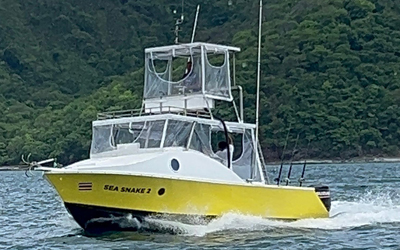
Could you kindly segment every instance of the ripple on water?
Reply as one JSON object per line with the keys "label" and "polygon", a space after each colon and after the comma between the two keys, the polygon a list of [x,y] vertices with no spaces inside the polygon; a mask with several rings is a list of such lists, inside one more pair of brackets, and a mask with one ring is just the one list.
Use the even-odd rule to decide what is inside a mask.
{"label": "ripple on water", "polygon": [[[12,249],[125,249],[139,248],[144,249],[196,249],[200,248],[217,249],[253,248],[302,249],[400,249],[400,240],[397,236],[400,226],[400,164],[391,164],[367,164],[317,165],[308,167],[307,183],[327,183],[331,188],[333,199],[331,214],[335,214],[335,218],[325,219],[308,219],[291,222],[274,221],[252,216],[233,214],[227,214],[208,223],[198,223],[191,225],[163,218],[147,218],[145,227],[139,232],[120,232],[94,236],[85,234],[67,213],[56,193],[38,173],[27,179],[23,172],[0,172],[1,178],[0,192],[2,195],[0,201],[0,245]],[[165,233],[153,233],[154,227],[159,227]],[[295,168],[292,177],[300,174],[301,168]],[[146,226],[152,229],[147,230]]]}

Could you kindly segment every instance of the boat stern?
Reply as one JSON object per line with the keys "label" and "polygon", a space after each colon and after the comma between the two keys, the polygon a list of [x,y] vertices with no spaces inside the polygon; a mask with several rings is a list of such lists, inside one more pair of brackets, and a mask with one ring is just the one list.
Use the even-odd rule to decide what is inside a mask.
{"label": "boat stern", "polygon": [[331,201],[330,190],[328,186],[317,186],[316,188],[315,186],[315,191],[321,201],[327,210],[329,212],[331,208]]}

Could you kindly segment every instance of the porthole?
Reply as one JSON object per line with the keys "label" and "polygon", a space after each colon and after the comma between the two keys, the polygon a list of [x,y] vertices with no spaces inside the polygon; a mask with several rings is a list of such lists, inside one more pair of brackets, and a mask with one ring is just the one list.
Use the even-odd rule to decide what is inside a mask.
{"label": "porthole", "polygon": [[165,193],[165,188],[160,188],[158,191],[158,195],[161,196]]}
{"label": "porthole", "polygon": [[179,160],[173,159],[171,160],[171,164],[170,164],[172,169],[175,171],[178,171],[180,167],[180,165],[178,161]]}

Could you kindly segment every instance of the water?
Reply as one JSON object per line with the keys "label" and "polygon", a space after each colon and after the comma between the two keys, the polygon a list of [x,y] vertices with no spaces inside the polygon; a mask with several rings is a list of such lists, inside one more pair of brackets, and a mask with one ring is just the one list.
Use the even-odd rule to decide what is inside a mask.
{"label": "water", "polygon": [[[257,217],[229,214],[203,225],[190,225],[164,219],[149,219],[148,223],[164,232],[155,233],[143,227],[140,232],[121,232],[94,236],[85,234],[67,213],[56,193],[38,172],[28,179],[23,172],[0,172],[0,249],[159,249],[249,249],[253,248],[288,249],[400,249],[400,164],[391,163],[387,164],[318,165],[308,167],[307,183],[324,183],[330,186],[333,200],[331,213],[335,217],[328,219],[309,219],[292,222],[273,221]],[[297,167],[292,176],[298,176],[301,167]]]}

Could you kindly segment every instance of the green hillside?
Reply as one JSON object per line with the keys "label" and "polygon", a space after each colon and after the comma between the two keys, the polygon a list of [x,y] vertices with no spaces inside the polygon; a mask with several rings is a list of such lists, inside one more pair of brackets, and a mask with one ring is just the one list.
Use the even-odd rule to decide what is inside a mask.
{"label": "green hillside", "polygon": [[[174,21],[181,13],[181,1],[156,0],[152,1],[125,0],[111,1],[3,0],[0,4],[0,164],[19,164],[21,154],[31,153],[36,160],[54,156],[64,164],[87,157],[91,138],[91,122],[99,111],[135,108],[140,107],[143,84],[143,51],[145,47],[170,44],[174,39],[172,31]],[[293,148],[294,140],[299,133],[299,148],[304,153],[310,141],[310,156],[316,158],[347,158],[370,156],[399,156],[400,118],[400,8],[394,0],[270,0],[264,2],[262,49],[262,71],[260,137],[266,158],[272,160],[279,158],[289,126],[291,128],[289,146]],[[185,19],[180,38],[183,43],[189,41],[196,4],[201,3],[201,7],[196,40],[239,46],[243,50],[237,57],[237,82],[245,88],[246,121],[254,122],[254,111],[257,41],[258,1],[233,0],[213,1],[185,1],[184,9]],[[221,115],[229,116],[228,111],[220,110]]]}

